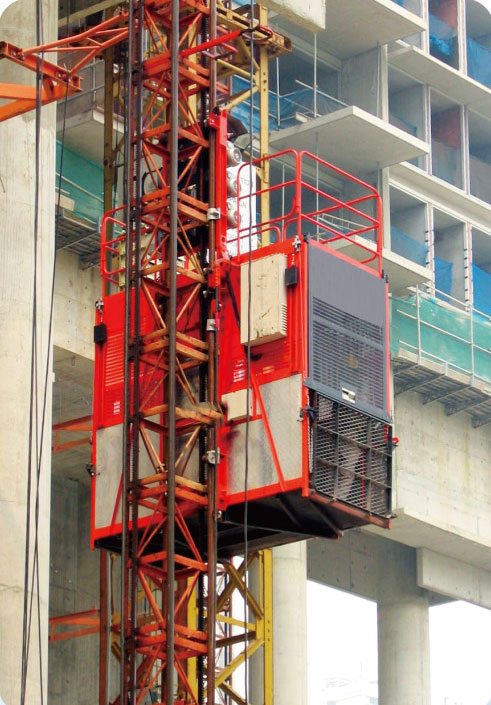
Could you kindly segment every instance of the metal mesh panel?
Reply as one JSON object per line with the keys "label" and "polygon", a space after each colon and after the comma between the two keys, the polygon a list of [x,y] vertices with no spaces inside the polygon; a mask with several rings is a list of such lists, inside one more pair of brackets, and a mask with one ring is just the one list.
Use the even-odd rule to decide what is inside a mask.
{"label": "metal mesh panel", "polygon": [[315,382],[339,393],[353,393],[355,404],[366,404],[380,409],[384,409],[384,366],[383,331],[381,327],[358,318],[314,297],[313,302],[312,343],[312,377]]}
{"label": "metal mesh panel", "polygon": [[336,500],[340,500],[370,513],[386,517],[390,515],[391,457],[391,429],[389,425],[342,404],[312,392],[313,397],[312,450],[312,484],[315,491]]}
{"label": "metal mesh panel", "polygon": [[329,249],[310,243],[309,248],[309,270],[308,289],[309,311],[309,349],[307,386],[318,393],[338,401],[342,404],[347,403],[359,411],[391,423],[387,405],[387,382],[388,378],[386,341],[387,321],[387,286],[385,280],[347,260],[335,256]]}

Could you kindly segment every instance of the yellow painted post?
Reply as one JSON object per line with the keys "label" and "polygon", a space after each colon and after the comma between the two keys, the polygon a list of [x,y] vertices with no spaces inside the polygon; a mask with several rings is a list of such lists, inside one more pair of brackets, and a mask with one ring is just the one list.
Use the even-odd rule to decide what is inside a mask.
{"label": "yellow painted post", "polygon": [[[197,662],[197,658],[189,658],[187,661],[187,677],[192,689],[193,694],[197,699],[198,695]],[[196,589],[194,589],[191,597],[188,603],[187,612],[187,626],[193,630],[197,629],[197,610]]]}
{"label": "yellow painted post", "polygon": [[[114,59],[114,48],[112,47],[104,51],[104,66],[105,72],[104,95],[104,159],[103,163],[104,167],[104,189],[103,193],[104,201],[104,212],[106,213],[113,208],[113,197],[115,178],[115,155],[113,145],[113,127],[114,105],[114,73],[113,69]],[[108,223],[107,233],[106,237],[110,239],[112,235],[112,223]],[[104,293],[109,294],[109,286],[106,281],[103,285],[106,290]],[[111,269],[111,257],[106,255],[107,264]]]}
{"label": "yellow painted post", "polygon": [[273,562],[271,549],[267,549],[263,551],[262,562],[263,585],[264,601],[263,605],[264,613],[264,705],[273,705],[274,701],[274,675],[273,652]]}
{"label": "yellow painted post", "polygon": [[[259,52],[259,102],[260,124],[260,156],[263,157],[269,153],[269,84],[268,61],[268,49],[266,43],[260,45]],[[260,197],[261,213],[261,222],[268,222],[270,217],[270,206],[269,193],[262,193]],[[262,166],[260,177],[261,177],[261,189],[263,190],[269,187],[269,162],[265,162]],[[259,4],[259,25],[267,26],[268,14],[267,8]],[[261,246],[267,246],[270,242],[270,233],[266,232],[261,235]]]}

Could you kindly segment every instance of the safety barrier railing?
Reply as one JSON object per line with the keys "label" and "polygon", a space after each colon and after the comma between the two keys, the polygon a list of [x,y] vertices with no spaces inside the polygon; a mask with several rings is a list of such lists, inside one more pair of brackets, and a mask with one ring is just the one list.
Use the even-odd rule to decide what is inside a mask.
{"label": "safety barrier railing", "polygon": [[[358,256],[357,260],[365,264],[375,262],[380,275],[382,270],[382,253],[381,200],[376,188],[309,152],[288,149],[252,161],[252,165],[260,175],[266,168],[271,174],[275,165],[280,172],[286,160],[293,161],[294,175],[290,178],[281,177],[277,183],[271,183],[250,193],[240,193],[240,182],[242,170],[251,166],[244,162],[237,173],[237,221],[236,236],[228,240],[237,254],[249,250],[249,239],[269,234],[270,241],[279,241],[307,235],[327,244],[341,243],[355,245]],[[361,191],[361,195],[343,201],[320,185],[334,179],[345,179],[353,190]],[[261,201],[263,194],[268,194],[271,213],[257,216],[254,204]],[[282,208],[274,207],[274,202],[281,198]],[[305,175],[313,173],[317,176],[314,180]],[[374,215],[365,212],[362,208],[371,209]],[[243,217],[248,209],[250,218]],[[255,215],[258,222],[251,222]],[[285,210],[285,203],[289,204]]]}
{"label": "safety barrier railing", "polygon": [[[409,300],[392,299],[392,320],[391,335],[396,336],[392,343],[392,349],[403,348],[417,355],[419,365],[424,358],[444,365],[445,369],[467,374],[491,382],[491,317],[446,294],[447,303],[426,293],[419,286],[410,288],[412,296]],[[445,293],[435,290],[436,296]]]}
{"label": "safety barrier railing", "polygon": [[124,245],[126,237],[126,224],[116,216],[120,214],[124,217],[125,206],[113,209],[105,214],[101,223],[100,273],[105,282],[119,286],[121,285],[121,278],[125,271],[124,260],[121,258],[124,253]]}

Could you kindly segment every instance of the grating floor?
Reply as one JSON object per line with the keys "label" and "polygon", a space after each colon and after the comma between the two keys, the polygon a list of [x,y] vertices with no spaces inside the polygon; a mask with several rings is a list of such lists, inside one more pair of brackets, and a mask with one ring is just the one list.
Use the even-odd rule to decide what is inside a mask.
{"label": "grating floor", "polygon": [[445,364],[423,358],[419,359],[415,353],[401,349],[392,358],[394,382],[394,390],[396,395],[409,391],[417,391],[421,396],[423,404],[437,401],[444,405],[446,415],[463,412],[471,416],[473,427],[479,427],[491,422],[491,383],[474,377],[468,374],[449,369]]}
{"label": "grating floor", "polygon": [[98,223],[76,216],[72,213],[64,209],[60,209],[56,232],[56,249],[59,250],[63,249],[78,255],[80,259],[81,268],[87,268],[93,266],[98,263],[99,259],[100,245],[100,232]]}

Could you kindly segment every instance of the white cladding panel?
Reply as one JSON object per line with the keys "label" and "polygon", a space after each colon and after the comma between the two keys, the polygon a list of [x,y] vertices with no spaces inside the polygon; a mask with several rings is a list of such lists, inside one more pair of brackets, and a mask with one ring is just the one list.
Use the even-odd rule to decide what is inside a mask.
{"label": "white cladding panel", "polygon": [[[252,262],[251,267],[251,326],[250,337],[251,345],[258,345],[285,337],[287,332],[287,302],[285,282],[286,256],[282,254],[276,254],[269,257],[261,258]],[[249,262],[241,264],[241,344],[247,344],[248,338],[248,274]]]}
{"label": "white cladding panel", "polygon": [[[302,473],[302,426],[300,414],[301,404],[302,376],[298,374],[261,385],[261,392],[273,439],[284,479],[288,481],[300,477]],[[250,420],[249,429],[249,453],[248,490],[269,486],[278,482],[278,476],[262,419]],[[231,494],[244,492],[245,453],[246,423],[236,423],[231,431],[230,450],[228,461],[228,490]]]}

